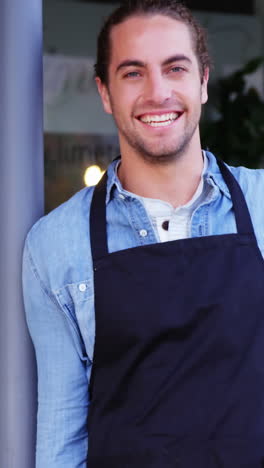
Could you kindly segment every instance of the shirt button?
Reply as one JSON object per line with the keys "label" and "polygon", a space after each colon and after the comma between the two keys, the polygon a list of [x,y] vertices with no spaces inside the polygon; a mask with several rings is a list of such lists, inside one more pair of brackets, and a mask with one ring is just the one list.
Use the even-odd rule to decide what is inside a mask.
{"label": "shirt button", "polygon": [[146,237],[148,234],[147,230],[143,229],[141,229],[139,233],[141,237]]}
{"label": "shirt button", "polygon": [[163,222],[162,225],[163,230],[168,231],[169,227],[169,221],[167,220]]}
{"label": "shirt button", "polygon": [[125,199],[125,196],[123,194],[119,194],[119,198],[123,200]]}
{"label": "shirt button", "polygon": [[83,292],[86,290],[87,286],[83,283],[79,285],[79,289],[82,293]]}

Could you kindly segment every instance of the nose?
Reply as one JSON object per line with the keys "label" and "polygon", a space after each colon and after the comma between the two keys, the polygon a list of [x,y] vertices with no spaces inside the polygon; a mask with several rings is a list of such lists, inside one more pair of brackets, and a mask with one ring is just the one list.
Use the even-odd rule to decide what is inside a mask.
{"label": "nose", "polygon": [[156,105],[160,105],[164,103],[172,97],[172,91],[170,83],[166,79],[161,73],[153,73],[148,76],[145,82],[144,96],[147,103]]}

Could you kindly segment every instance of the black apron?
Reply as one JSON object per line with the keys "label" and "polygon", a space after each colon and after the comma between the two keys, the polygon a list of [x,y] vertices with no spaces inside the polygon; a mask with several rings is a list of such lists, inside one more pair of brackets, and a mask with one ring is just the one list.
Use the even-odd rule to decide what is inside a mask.
{"label": "black apron", "polygon": [[96,334],[93,366],[90,387],[91,399],[88,422],[89,444],[87,468],[260,468],[264,466],[264,263],[256,241],[251,220],[243,194],[236,180],[223,163],[219,162],[220,169],[231,194],[237,227],[237,234],[217,235],[152,244],[108,253],[106,227],[106,177],[95,187],[90,216],[91,244],[94,270]]}

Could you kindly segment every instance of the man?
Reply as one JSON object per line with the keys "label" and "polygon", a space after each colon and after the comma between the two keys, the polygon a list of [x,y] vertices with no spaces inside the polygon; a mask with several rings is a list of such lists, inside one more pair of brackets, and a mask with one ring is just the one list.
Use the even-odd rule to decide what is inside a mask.
{"label": "man", "polygon": [[238,168],[229,168],[201,149],[199,130],[201,107],[206,101],[210,62],[203,31],[187,9],[175,0],[136,0],[123,4],[107,21],[99,36],[96,81],[105,111],[113,115],[118,129],[121,158],[113,162],[96,189],[85,189],[37,223],[27,237],[24,258],[24,289],[27,318],[37,355],[39,396],[36,468],[129,468],[209,468],[214,467],[251,468],[264,466],[264,375],[263,358],[264,338],[263,243],[264,211],[262,207],[264,172]]}

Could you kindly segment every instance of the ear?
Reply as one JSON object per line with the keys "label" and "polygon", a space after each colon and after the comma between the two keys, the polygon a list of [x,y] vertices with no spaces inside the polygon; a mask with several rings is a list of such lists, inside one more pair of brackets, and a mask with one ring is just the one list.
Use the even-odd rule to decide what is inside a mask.
{"label": "ear", "polygon": [[101,79],[98,77],[95,78],[95,79],[97,86],[98,91],[100,95],[105,112],[109,114],[112,114],[112,110],[110,97],[108,89],[106,85],[107,84],[102,83]]}
{"label": "ear", "polygon": [[209,68],[207,67],[204,72],[203,79],[201,87],[201,100],[202,104],[205,104],[207,102],[208,98],[208,94],[207,89],[209,77]]}

